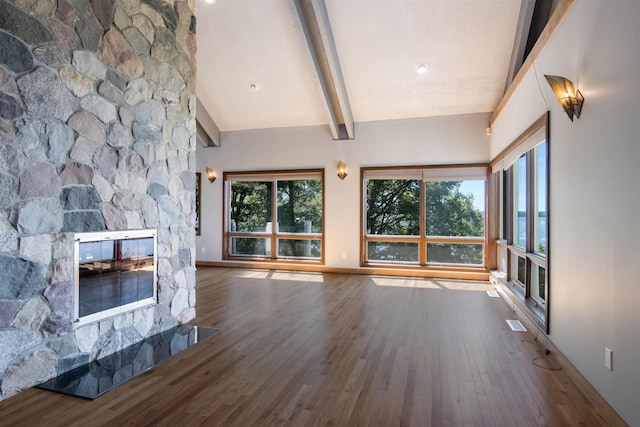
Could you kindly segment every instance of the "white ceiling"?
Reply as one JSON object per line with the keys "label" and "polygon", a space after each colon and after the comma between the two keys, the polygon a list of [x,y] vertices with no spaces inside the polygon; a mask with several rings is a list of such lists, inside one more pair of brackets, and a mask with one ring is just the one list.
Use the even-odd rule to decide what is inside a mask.
{"label": "white ceiling", "polygon": [[[512,54],[522,0],[326,0],[326,8],[353,117],[355,122],[486,112],[492,112],[504,92]],[[293,0],[217,0],[212,4],[197,0],[197,95],[202,104],[221,131],[328,124],[328,120],[317,74]],[[415,68],[420,62],[428,65],[428,73],[418,74]],[[252,90],[251,84],[259,85],[259,91]]]}

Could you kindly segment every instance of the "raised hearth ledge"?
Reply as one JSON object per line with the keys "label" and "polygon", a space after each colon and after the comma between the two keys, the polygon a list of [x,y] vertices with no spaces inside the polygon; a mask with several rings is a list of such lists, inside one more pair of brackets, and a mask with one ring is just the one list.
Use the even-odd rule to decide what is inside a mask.
{"label": "raised hearth ledge", "polygon": [[149,337],[131,346],[105,357],[74,369],[49,380],[37,386],[39,388],[86,399],[95,399],[131,379],[158,365],[192,346],[218,333],[222,329],[187,325],[181,325]]}

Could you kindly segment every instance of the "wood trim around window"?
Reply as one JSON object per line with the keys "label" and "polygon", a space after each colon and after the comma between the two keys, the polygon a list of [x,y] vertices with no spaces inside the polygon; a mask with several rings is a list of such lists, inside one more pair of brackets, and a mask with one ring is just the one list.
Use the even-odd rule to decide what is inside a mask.
{"label": "wood trim around window", "polygon": [[501,99],[498,103],[489,121],[489,126],[493,125],[513,94],[524,78],[526,74],[533,66],[534,62],[538,57],[546,46],[577,0],[559,0],[558,4],[535,44]]}
{"label": "wood trim around window", "polygon": [[522,144],[528,139],[537,133],[541,128],[546,126],[547,128],[546,136],[547,140],[549,135],[548,130],[548,121],[549,113],[547,112],[541,116],[523,132],[511,143],[499,153],[497,154],[495,158],[491,160],[490,167],[492,168],[502,160],[509,154]]}
{"label": "wood trim around window", "polygon": [[[487,266],[491,260],[495,263],[495,256],[489,256],[489,233],[490,228],[489,215],[489,189],[490,169],[488,163],[474,163],[470,164],[391,166],[361,167],[360,175],[360,269],[366,271],[372,270],[378,274],[382,271],[405,271],[409,274],[414,271],[421,271],[421,275],[428,277],[432,274],[436,277],[467,279],[471,275],[476,278],[488,277],[488,271]],[[389,176],[383,179],[393,179],[393,172],[398,171],[398,179],[403,179],[403,171],[414,171],[440,169],[469,169],[471,168],[481,168],[486,169],[484,195],[485,214],[484,219],[484,237],[430,236],[425,236],[425,213],[423,207],[425,203],[425,181],[421,178],[420,187],[420,211],[419,236],[400,236],[366,235],[366,202],[365,200],[367,172],[373,172],[373,174],[386,175],[385,172],[389,172]],[[484,248],[483,265],[468,264],[453,264],[427,263],[425,251],[420,247],[429,243],[472,244],[482,244]],[[416,264],[409,263],[403,264],[399,263],[367,261],[366,256],[366,249],[368,241],[417,243],[419,247],[419,260]],[[416,177],[406,179],[420,179]]]}
{"label": "wood trim around window", "polygon": [[[508,156],[520,149],[523,144],[529,144],[531,139],[544,128],[544,139],[547,145],[546,158],[545,199],[546,215],[546,251],[543,257],[535,251],[534,234],[534,224],[532,220],[527,219],[526,223],[528,239],[526,243],[528,247],[521,247],[513,244],[516,238],[514,234],[514,213],[513,198],[514,178],[512,173],[507,174],[507,181],[502,190],[498,184],[491,188],[496,192],[496,196],[491,198],[490,215],[497,218],[500,214],[500,208],[501,190],[508,194],[511,203],[504,207],[507,224],[507,234],[504,240],[500,240],[499,230],[496,228],[491,235],[489,244],[497,254],[497,247],[502,246],[507,248],[506,269],[506,278],[499,279],[504,283],[506,289],[512,289],[513,282],[520,285],[518,281],[511,279],[512,267],[512,254],[526,260],[526,281],[531,282],[533,266],[545,268],[544,303],[534,310],[531,306],[532,302],[537,300],[530,295],[532,283],[525,287],[523,293],[518,297],[523,299],[523,306],[528,308],[533,316],[541,321],[546,333],[549,333],[549,309],[550,305],[549,284],[549,259],[551,248],[549,212],[550,212],[550,169],[551,145],[549,139],[550,132],[549,125],[549,112],[546,112],[494,158],[490,163],[495,182],[498,174],[504,174],[502,169],[496,171],[495,169],[506,165],[499,164]],[[527,191],[529,195],[534,195],[534,162],[529,154],[527,160],[527,175],[526,179]],[[526,210],[529,214],[535,210],[533,196],[528,196],[526,202]],[[543,313],[543,318],[536,314],[536,310]],[[508,165],[505,169],[506,171],[514,165]],[[525,152],[532,152],[534,147]]]}
{"label": "wood trim around window", "polygon": [[[229,262],[252,268],[266,267],[270,265],[291,264],[311,266],[316,265],[325,265],[325,214],[326,210],[325,201],[325,169],[320,168],[316,169],[275,170],[253,171],[223,171],[223,203],[222,208],[223,234],[223,246],[222,263],[214,263],[209,265],[225,265]],[[287,180],[287,175],[296,180],[303,179],[313,179],[313,175],[317,176],[322,182],[322,188],[321,192],[322,200],[321,233],[291,233],[277,232],[274,226],[271,233],[234,232],[232,237],[261,238],[267,238],[271,240],[271,254],[276,253],[278,239],[302,240],[320,240],[321,255],[319,260],[293,257],[289,258],[269,258],[258,255],[233,255],[229,254],[231,233],[229,227],[230,184],[235,176],[249,177],[249,181],[257,181],[259,177],[264,176],[267,181],[271,181],[272,189],[272,214],[277,211],[277,192],[276,181]]]}

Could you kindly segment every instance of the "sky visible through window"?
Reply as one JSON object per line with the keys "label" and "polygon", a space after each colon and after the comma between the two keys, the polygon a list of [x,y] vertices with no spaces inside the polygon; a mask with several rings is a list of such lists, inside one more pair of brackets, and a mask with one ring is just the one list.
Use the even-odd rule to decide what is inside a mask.
{"label": "sky visible through window", "polygon": [[[537,200],[539,212],[546,212],[546,166],[547,146],[546,141],[543,140],[536,148],[537,160],[536,158],[537,170],[537,177],[539,178],[538,187],[538,196]],[[526,192],[518,192],[519,206],[526,206]],[[526,180],[526,172],[523,168],[521,169],[519,179]]]}
{"label": "sky visible through window", "polygon": [[462,181],[460,188],[460,192],[464,194],[472,194],[474,198],[473,204],[475,208],[483,212],[485,211],[484,199],[485,189],[485,181],[481,180],[474,180],[472,181]]}
{"label": "sky visible through window", "polygon": [[537,163],[538,170],[537,172],[539,180],[538,187],[538,200],[537,200],[539,212],[546,212],[546,168],[547,146],[546,141],[542,141],[542,142],[537,148],[537,156],[538,154]]}

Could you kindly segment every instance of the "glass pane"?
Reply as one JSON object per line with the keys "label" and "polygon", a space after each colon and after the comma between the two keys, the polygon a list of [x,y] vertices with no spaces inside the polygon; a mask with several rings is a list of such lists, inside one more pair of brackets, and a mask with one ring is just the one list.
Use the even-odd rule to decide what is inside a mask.
{"label": "glass pane", "polygon": [[420,180],[392,179],[385,180],[369,180],[366,184],[367,189],[366,210],[366,224],[367,234],[374,235],[389,235],[418,236],[420,219]]}
{"label": "glass pane", "polygon": [[509,222],[508,219],[508,207],[507,203],[508,199],[507,194],[508,171],[503,171],[499,173],[500,197],[499,209],[500,231],[500,239],[506,239],[508,235],[507,226]]}
{"label": "glass pane", "polygon": [[[101,242],[83,242],[79,244],[79,316],[82,317],[102,311],[102,287],[104,286],[110,289],[119,289],[119,273],[115,268],[115,241],[103,241]],[[112,308],[116,304],[111,304],[108,308]]]}
{"label": "glass pane", "polygon": [[278,256],[285,258],[321,258],[321,240],[305,240],[283,239],[278,239]]}
{"label": "glass pane", "polygon": [[419,244],[410,242],[367,242],[367,257],[369,261],[382,261],[405,262],[419,262]]}
{"label": "glass pane", "polygon": [[517,161],[515,165],[514,184],[514,201],[515,205],[514,214],[515,215],[514,222],[514,229],[515,244],[524,248],[526,247],[526,176],[527,172],[526,167],[526,155],[522,155]]}
{"label": "glass pane", "polygon": [[512,253],[511,256],[511,270],[510,274],[512,280],[517,280],[521,285],[525,285],[526,271],[526,262],[525,258],[524,258]]}
{"label": "glass pane", "polygon": [[484,214],[485,180],[469,180],[467,181],[453,181],[431,182],[425,183],[426,223],[426,236],[467,236],[480,237],[484,236]]}
{"label": "glass pane", "polygon": [[154,291],[154,238],[133,238],[79,243],[79,305],[79,316],[82,317],[153,297]]}
{"label": "glass pane", "polygon": [[278,232],[287,233],[322,233],[322,181],[318,179],[314,180],[303,180],[277,181],[278,228]]}
{"label": "glass pane", "polygon": [[271,200],[272,186],[272,182],[231,182],[230,219],[230,231],[247,232],[270,232],[272,220],[272,205]]}
{"label": "glass pane", "polygon": [[530,291],[531,297],[540,302],[544,303],[545,299],[545,269],[539,266],[535,266],[532,270],[532,283]]}
{"label": "glass pane", "polygon": [[236,237],[232,237],[231,242],[230,255],[244,255],[267,256],[271,256],[271,238],[256,238]]}
{"label": "glass pane", "polygon": [[427,243],[427,263],[434,263],[461,264],[468,264],[483,265],[483,244],[460,244],[438,243]]}
{"label": "glass pane", "polygon": [[535,232],[534,251],[540,254],[546,254],[546,194],[547,166],[547,150],[546,141],[535,147],[534,154],[535,162],[536,166],[535,171],[535,182],[536,190],[534,194],[535,198],[536,214],[536,220],[534,224]]}

